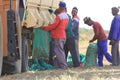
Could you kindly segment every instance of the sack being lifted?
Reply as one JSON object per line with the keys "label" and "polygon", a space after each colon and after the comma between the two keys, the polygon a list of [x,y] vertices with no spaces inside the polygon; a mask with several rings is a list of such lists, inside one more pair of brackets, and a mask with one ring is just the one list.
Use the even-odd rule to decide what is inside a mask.
{"label": "sack being lifted", "polygon": [[85,57],[86,61],[84,67],[87,68],[95,66],[97,66],[97,50],[98,48],[96,43],[90,43],[87,49],[86,55],[86,59]]}
{"label": "sack being lifted", "polygon": [[44,60],[49,60],[49,56],[50,46],[51,36],[50,38],[50,33],[45,31],[38,28],[34,28],[34,33],[33,46],[32,58],[34,59],[35,58],[40,58]]}

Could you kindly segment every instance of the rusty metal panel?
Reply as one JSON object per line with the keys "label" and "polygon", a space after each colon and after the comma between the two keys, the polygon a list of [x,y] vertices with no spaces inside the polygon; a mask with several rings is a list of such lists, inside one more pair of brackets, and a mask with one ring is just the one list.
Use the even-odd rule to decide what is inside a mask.
{"label": "rusty metal panel", "polygon": [[[3,52],[4,54],[2,55],[7,56],[8,54],[7,41],[8,40],[7,35],[7,16],[6,12],[10,9],[10,1],[8,0],[0,0],[0,12],[2,20],[3,25],[2,23],[3,33]],[[16,1],[18,0],[13,0],[12,3],[13,9],[15,12],[17,8],[16,7]]]}

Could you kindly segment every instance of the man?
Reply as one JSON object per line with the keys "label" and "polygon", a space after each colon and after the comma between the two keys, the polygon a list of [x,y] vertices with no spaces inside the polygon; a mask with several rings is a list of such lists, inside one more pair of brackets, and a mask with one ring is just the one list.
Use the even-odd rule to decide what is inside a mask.
{"label": "man", "polygon": [[46,26],[40,27],[47,31],[51,31],[51,37],[53,38],[54,42],[54,47],[55,45],[54,49],[56,56],[56,60],[54,64],[55,68],[67,69],[67,63],[65,58],[64,45],[66,41],[66,32],[65,31],[68,24],[69,18],[68,20],[68,16],[65,10],[66,6],[66,3],[61,1],[60,0],[59,6],[60,14],[57,15],[54,23],[48,26]]}
{"label": "man", "polygon": [[114,66],[118,66],[120,64],[120,60],[119,62],[120,58],[119,55],[120,57],[119,52],[119,47],[120,33],[120,15],[118,15],[119,9],[115,7],[111,7],[113,8],[110,10],[112,10],[112,14],[114,17],[112,21],[110,31],[108,37],[109,41],[110,39],[110,44],[112,47],[111,51],[112,55],[112,60],[113,58],[112,65]]}
{"label": "man", "polygon": [[[72,28],[72,19],[70,15],[68,13],[69,18],[69,22],[66,30],[66,39],[67,37],[66,42],[64,48],[65,49],[66,59],[67,61],[68,52],[70,51],[72,58],[74,68],[75,67],[79,67],[80,65],[80,64],[77,51],[76,52],[75,43],[74,34]],[[66,9],[66,11],[67,11],[67,10]]]}
{"label": "man", "polygon": [[98,52],[98,66],[101,67],[103,66],[103,57],[105,54],[106,59],[111,63],[112,63],[112,59],[111,55],[106,51],[108,50],[107,43],[107,37],[101,25],[99,25],[101,24],[90,19],[92,18],[89,17],[85,17],[84,19],[84,23],[88,25],[93,27],[94,32],[94,36],[93,36],[92,40],[88,41],[91,42],[95,42],[93,41],[97,40]]}
{"label": "man", "polygon": [[73,7],[71,14],[72,12],[72,27],[74,35],[75,42],[75,46],[77,53],[79,61],[80,61],[79,52],[79,20],[80,20],[77,14],[78,12],[78,11],[77,7]]}
{"label": "man", "polygon": [[[54,66],[56,58],[56,54],[54,49],[55,45],[55,44],[54,40],[51,40],[50,45],[50,49],[49,60],[49,64],[53,65]],[[55,10],[54,14],[57,16],[59,13],[60,15],[60,11],[59,8]]]}

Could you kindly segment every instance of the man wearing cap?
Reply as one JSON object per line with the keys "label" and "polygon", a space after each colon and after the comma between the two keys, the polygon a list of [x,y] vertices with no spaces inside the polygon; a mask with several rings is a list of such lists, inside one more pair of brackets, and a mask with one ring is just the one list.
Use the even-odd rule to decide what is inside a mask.
{"label": "man wearing cap", "polygon": [[79,20],[80,20],[77,14],[78,12],[78,11],[77,7],[73,7],[71,14],[72,12],[72,29],[74,34],[75,44],[75,50],[77,51],[77,55],[79,56],[77,56],[80,63],[79,49]]}
{"label": "man wearing cap", "polygon": [[42,26],[41,29],[43,29],[47,31],[51,31],[51,37],[53,38],[54,42],[54,47],[55,45],[54,50],[56,55],[56,59],[55,64],[53,61],[55,68],[67,69],[67,63],[65,58],[64,45],[66,41],[66,32],[65,31],[68,24],[69,18],[68,20],[68,16],[65,10],[66,6],[66,3],[61,1],[60,0],[59,6],[60,14],[57,15],[54,23],[50,25],[46,26]]}
{"label": "man wearing cap", "polygon": [[99,25],[101,24],[90,19],[92,18],[89,17],[85,17],[84,19],[84,23],[88,25],[93,27],[94,32],[94,36],[93,37],[89,42],[93,42],[93,41],[97,40],[98,52],[98,66],[101,67],[103,66],[103,57],[104,55],[106,59],[111,63],[112,63],[112,58],[110,54],[108,53],[108,49],[107,42],[107,40],[108,42],[107,37],[101,25]]}
{"label": "man wearing cap", "polygon": [[118,15],[119,9],[116,7],[112,7],[111,11],[112,9],[112,14],[114,17],[112,21],[110,31],[108,37],[108,38],[110,41],[110,45],[112,46],[111,51],[113,61],[112,62],[113,67],[114,66],[118,66],[120,63],[120,58],[119,51],[119,47],[120,33],[120,15]]}

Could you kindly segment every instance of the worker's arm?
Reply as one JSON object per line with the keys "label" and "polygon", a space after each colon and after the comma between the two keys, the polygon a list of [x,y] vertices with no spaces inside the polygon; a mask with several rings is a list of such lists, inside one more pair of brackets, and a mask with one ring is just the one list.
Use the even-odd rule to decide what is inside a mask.
{"label": "worker's arm", "polygon": [[99,29],[100,28],[96,27],[93,26],[94,31],[94,35],[92,39],[93,40],[88,41],[91,42],[95,41],[98,37],[99,35]]}
{"label": "worker's arm", "polygon": [[57,15],[54,23],[47,26],[43,26],[42,28],[47,31],[48,31],[52,30],[56,28],[60,21],[60,17],[58,16]]}

